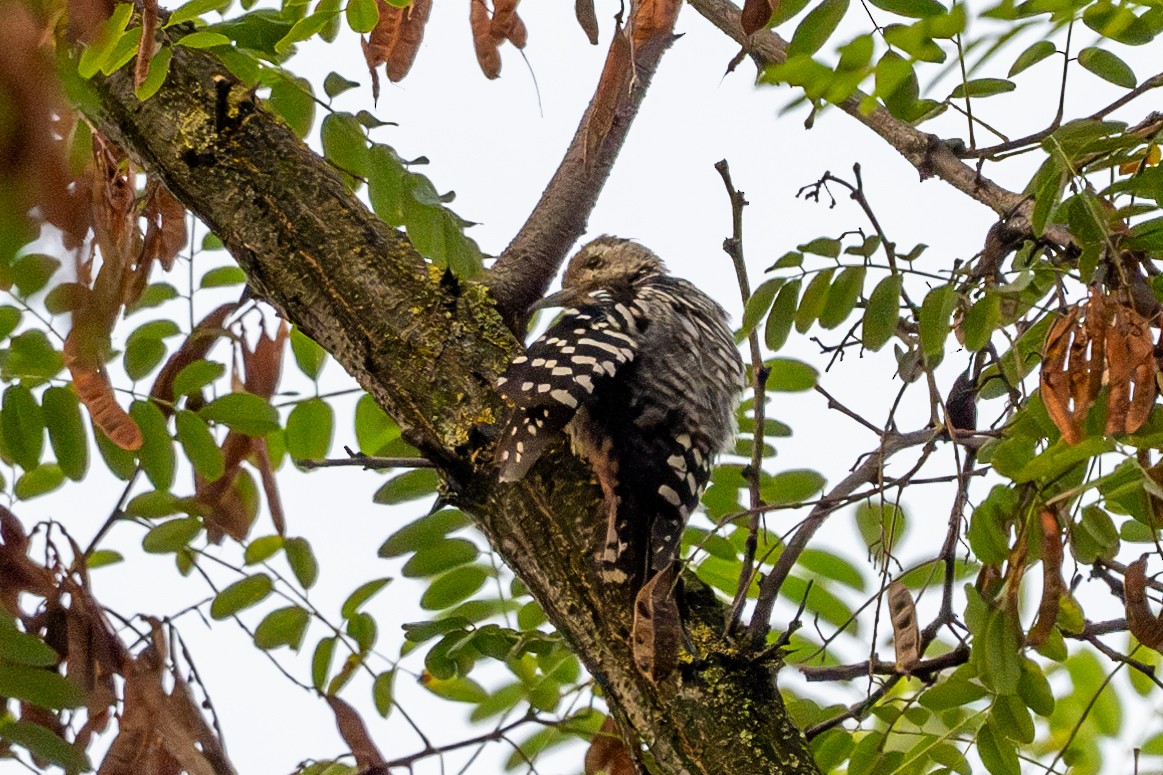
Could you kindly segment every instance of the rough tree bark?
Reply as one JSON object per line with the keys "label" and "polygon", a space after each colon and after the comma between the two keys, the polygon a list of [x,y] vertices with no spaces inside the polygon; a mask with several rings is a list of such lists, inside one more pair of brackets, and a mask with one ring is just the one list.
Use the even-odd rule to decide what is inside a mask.
{"label": "rough tree bark", "polygon": [[[326,348],[404,428],[407,438],[440,468],[449,499],[475,517],[487,538],[524,582],[597,679],[615,711],[639,734],[664,772],[708,774],[817,773],[801,732],[789,720],[775,684],[776,663],[755,663],[720,635],[724,612],[710,594],[694,594],[691,630],[699,655],[661,685],[650,684],[634,667],[629,653],[630,598],[626,591],[600,582],[592,556],[601,522],[600,494],[583,465],[561,448],[543,460],[521,484],[496,485],[489,442],[501,407],[492,383],[518,345],[501,320],[485,288],[456,280],[425,264],[403,235],[380,222],[344,186],[339,174],[261,107],[210,53],[175,46],[169,76],[163,88],[145,104],[135,98],[129,71],[94,80],[95,100],[85,106],[96,124],[156,175],[223,240],[248,276],[252,289]],[[231,84],[225,116],[215,116],[216,80]]]}

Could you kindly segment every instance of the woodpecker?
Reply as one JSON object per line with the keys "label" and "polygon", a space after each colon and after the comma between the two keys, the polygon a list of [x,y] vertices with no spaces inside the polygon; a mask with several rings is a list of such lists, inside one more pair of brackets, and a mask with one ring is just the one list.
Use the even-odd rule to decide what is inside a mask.
{"label": "woodpecker", "polygon": [[744,383],[743,366],[723,309],[693,284],[669,274],[659,256],[635,241],[603,235],[584,246],[568,264],[560,291],[539,302],[538,307],[565,307],[562,317],[512,362],[497,384],[512,409],[501,432],[496,455],[501,481],[518,481],[563,431],[569,435],[574,450],[589,462],[604,493],[607,519],[606,541],[599,556],[605,580],[640,584],[671,566],[676,559],[683,529],[706,487],[715,456],[734,438],[734,406]]}

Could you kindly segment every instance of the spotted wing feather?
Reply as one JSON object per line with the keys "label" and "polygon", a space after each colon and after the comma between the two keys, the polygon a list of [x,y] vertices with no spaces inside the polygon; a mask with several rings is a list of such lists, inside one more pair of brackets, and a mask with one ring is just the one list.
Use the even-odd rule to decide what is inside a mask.
{"label": "spotted wing feather", "polygon": [[530,346],[527,353],[514,359],[506,372],[498,381],[498,388],[513,408],[502,430],[496,454],[501,482],[519,480],[561,433],[582,405],[589,403],[637,354],[635,313],[603,290],[589,294],[589,303],[576,309],[567,309],[561,318]]}

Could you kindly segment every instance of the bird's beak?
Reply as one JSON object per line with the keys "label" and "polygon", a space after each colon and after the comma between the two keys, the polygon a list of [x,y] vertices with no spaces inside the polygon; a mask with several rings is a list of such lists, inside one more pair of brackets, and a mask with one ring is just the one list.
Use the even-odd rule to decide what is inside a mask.
{"label": "bird's beak", "polygon": [[574,306],[578,297],[577,291],[570,289],[564,289],[545,297],[532,305],[531,310],[536,310],[559,307],[569,307]]}

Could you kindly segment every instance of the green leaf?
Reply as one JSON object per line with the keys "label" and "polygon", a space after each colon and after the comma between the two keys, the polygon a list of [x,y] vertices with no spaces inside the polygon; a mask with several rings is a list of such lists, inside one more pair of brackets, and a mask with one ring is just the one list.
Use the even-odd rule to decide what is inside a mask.
{"label": "green leaf", "polygon": [[11,268],[11,278],[21,296],[28,297],[42,289],[61,266],[60,261],[50,256],[42,254],[28,254],[17,259]]}
{"label": "green leaf", "polygon": [[823,0],[820,4],[811,10],[798,25],[787,48],[788,57],[799,55],[811,55],[820,49],[834,32],[848,9],[849,0]]}
{"label": "green leaf", "polygon": [[795,326],[797,331],[802,334],[807,332],[819,317],[827,301],[830,284],[835,271],[835,268],[827,268],[817,273],[809,283],[800,301],[800,305],[795,315]]}
{"label": "green leaf", "polygon": [[287,645],[293,650],[297,651],[301,645],[310,619],[309,611],[297,606],[289,606],[269,612],[254,630],[254,643],[259,649],[270,650]]}
{"label": "green leaf", "polygon": [[27,721],[11,721],[0,726],[5,742],[23,747],[36,759],[59,767],[66,773],[88,772],[93,769],[87,754],[75,744],[70,744],[53,731],[39,724]]}
{"label": "green leaf", "polygon": [[88,443],[78,397],[71,389],[63,387],[50,387],[42,394],[42,405],[44,418],[53,452],[62,471],[70,480],[82,481],[88,469]]}
{"label": "green leaf", "polygon": [[156,490],[170,490],[173,484],[176,468],[176,458],[173,441],[169,431],[166,417],[152,401],[134,401],[130,408],[129,414],[141,430],[143,442],[138,454],[141,466]]}
{"label": "green leaf", "polygon": [[791,358],[778,357],[767,360],[764,365],[770,370],[766,386],[768,391],[791,392],[800,392],[813,389],[817,383],[818,374],[814,367],[801,361]]}
{"label": "green leaf", "polygon": [[111,472],[119,479],[125,481],[129,479],[137,469],[137,462],[134,454],[119,447],[109,440],[101,430],[92,425],[93,435],[103,460]]}
{"label": "green leaf", "polygon": [[294,326],[291,330],[290,341],[292,352],[298,368],[310,379],[316,382],[327,359],[327,352],[319,345],[302,332],[298,327]]}
{"label": "green leaf", "polygon": [[368,176],[370,157],[367,138],[362,127],[352,114],[344,112],[334,112],[324,118],[320,131],[320,138],[325,158],[344,172],[362,177]]}
{"label": "green leaf", "polygon": [[294,461],[324,459],[331,446],[334,429],[334,411],[328,403],[320,398],[313,398],[295,405],[288,417],[286,425],[286,434],[287,450]]}
{"label": "green leaf", "polygon": [[334,635],[320,639],[313,653],[311,672],[313,687],[320,693],[324,692],[329,674],[338,637]]}
{"label": "green leaf", "polygon": [[761,486],[761,496],[765,502],[775,505],[783,505],[802,502],[809,499],[821,490],[826,482],[823,476],[814,470],[793,470],[778,473],[763,482]]}
{"label": "green leaf", "polygon": [[1132,69],[1118,56],[1104,49],[1096,47],[1088,47],[1083,49],[1078,53],[1077,60],[1082,67],[1110,83],[1129,89],[1134,88],[1137,84],[1137,79]]}
{"label": "green leaf", "polygon": [[143,549],[149,553],[159,554],[174,553],[186,547],[202,530],[202,521],[195,517],[185,517],[164,522],[151,529],[143,538]]}
{"label": "green leaf", "polygon": [[416,468],[399,475],[389,480],[377,490],[373,497],[373,502],[383,505],[393,505],[429,496],[434,495],[439,484],[439,478],[433,468]]}
{"label": "green leaf", "polygon": [[278,412],[266,400],[253,394],[244,392],[234,392],[219,397],[203,407],[198,412],[202,418],[208,422],[223,424],[232,429],[250,436],[261,437],[279,428]]}
{"label": "green leaf", "polygon": [[51,492],[59,488],[65,481],[64,473],[58,465],[45,463],[27,471],[18,478],[13,487],[13,493],[17,499],[25,501]]}
{"label": "green leaf", "polygon": [[992,775],[1020,775],[1021,771],[1014,744],[1008,740],[995,727],[992,719],[980,728],[977,734],[977,752],[986,768]]}
{"label": "green leaf", "polygon": [[208,482],[215,482],[225,473],[225,456],[206,423],[197,413],[180,409],[175,416],[175,421],[177,438],[194,469]]}
{"label": "green leaf", "polygon": [[217,10],[222,11],[230,5],[231,0],[191,0],[178,7],[171,15],[165,25],[166,28],[198,18],[211,11]]}
{"label": "green leaf", "polygon": [[999,294],[994,292],[989,292],[975,303],[965,315],[962,325],[966,349],[972,352],[976,352],[984,348],[990,343],[993,332],[997,329],[1001,319],[1001,298]]}
{"label": "green leaf", "polygon": [[197,49],[203,49],[221,46],[230,46],[231,40],[221,33],[203,30],[191,33],[182,37],[175,41],[174,45]]}
{"label": "green leaf", "polygon": [[283,548],[285,540],[281,535],[269,535],[253,539],[247,546],[244,555],[244,562],[248,565],[256,564],[268,560]]}
{"label": "green leaf", "polygon": [[862,325],[862,341],[865,348],[875,351],[880,349],[892,338],[899,320],[899,309],[902,283],[900,275],[889,275],[880,281],[870,294]]}
{"label": "green leaf", "polygon": [[286,539],[284,549],[287,560],[296,578],[304,589],[310,589],[316,582],[319,570],[318,563],[308,541],[303,538],[295,537]]}
{"label": "green leaf", "polygon": [[64,367],[64,359],[62,354],[54,348],[44,331],[34,328],[11,338],[7,360],[3,362],[2,378],[6,381],[20,380],[30,386],[56,376]]}
{"label": "green leaf", "polygon": [[872,0],[872,4],[881,9],[901,16],[913,18],[923,18],[941,15],[947,13],[948,9],[942,4],[936,0]]}
{"label": "green leaf", "polygon": [[116,564],[124,561],[124,557],[118,552],[111,550],[98,549],[89,554],[86,560],[86,565],[89,570]]}
{"label": "green leaf", "polygon": [[[147,76],[141,84],[135,87],[135,95],[139,101],[144,102],[154,95],[161,87],[167,78],[173,54],[172,48],[168,46],[162,46],[151,59]],[[143,306],[141,298],[133,305],[135,309]],[[155,306],[147,302],[146,306]]]}
{"label": "green leaf", "polygon": [[268,597],[273,592],[273,582],[270,576],[265,573],[257,573],[234,582],[218,593],[211,603],[210,612],[211,617],[216,620],[226,619],[258,604]]}
{"label": "green leaf", "polygon": [[203,289],[241,285],[246,283],[246,274],[240,267],[231,265],[213,268],[204,273],[200,281],[199,287]]}
{"label": "green leaf", "polygon": [[379,18],[379,10],[375,0],[349,0],[346,9],[346,18],[349,26],[353,31],[361,34],[370,32],[377,25]]}
{"label": "green leaf", "polygon": [[823,328],[828,329],[836,328],[846,320],[854,308],[863,288],[867,271],[865,266],[850,266],[844,268],[830,288],[824,308],[820,315],[820,323]]}
{"label": "green leaf", "polygon": [[395,668],[378,674],[374,680],[372,689],[373,701],[377,711],[384,719],[388,716],[394,703],[393,696],[394,681],[396,673]]}
{"label": "green leaf", "polygon": [[922,303],[919,315],[919,336],[926,363],[932,368],[939,364],[943,358],[945,342],[948,336],[951,316],[956,306],[957,294],[951,285],[943,285],[935,288],[928,293]]}
{"label": "green leaf", "polygon": [[111,57],[116,45],[123,35],[132,13],[133,5],[125,3],[116,5],[111,15],[97,27],[90,42],[82,53],[77,68],[77,73],[83,79],[87,80],[93,77]]}
{"label": "green leaf", "polygon": [[378,455],[384,447],[400,438],[400,428],[378,405],[370,394],[364,393],[357,402],[354,419],[356,440],[360,452],[366,455]]}
{"label": "green leaf", "polygon": [[776,295],[785,282],[784,278],[771,278],[760,284],[751,295],[745,304],[741,328],[736,340],[741,341],[749,336],[769,310]]}
{"label": "green leaf", "polygon": [[53,667],[62,659],[59,654],[38,637],[18,630],[9,619],[0,625],[0,664],[13,664],[31,667]]}
{"label": "green leaf", "polygon": [[777,352],[787,341],[795,316],[795,312],[799,297],[799,290],[801,286],[801,280],[797,279],[784,285],[780,290],[771,309],[765,330],[765,343],[768,348]]}
{"label": "green leaf", "polygon": [[336,18],[336,13],[324,11],[314,13],[297,21],[282,39],[275,44],[275,52],[280,55],[287,54],[293,47],[295,43],[307,40],[324,32],[327,28]]}
{"label": "green leaf", "polygon": [[123,364],[127,375],[132,381],[136,382],[144,378],[157,368],[167,353],[167,347],[161,339],[142,337],[135,338],[131,336],[127,342],[123,357]]}
{"label": "green leaf", "polygon": [[364,583],[351,593],[343,603],[341,609],[341,616],[345,619],[350,619],[356,615],[364,604],[391,582],[392,578],[381,578]]}
{"label": "green leaf", "polygon": [[408,175],[398,156],[393,149],[385,145],[373,144],[369,152],[368,196],[374,212],[383,221],[389,225],[398,228],[405,224],[404,204]]}
{"label": "green leaf", "polygon": [[310,131],[314,123],[316,105],[310,83],[304,79],[284,74],[280,74],[270,85],[271,89],[268,102],[300,138],[305,137]]}
{"label": "green leaf", "polygon": [[769,22],[768,27],[773,28],[778,26],[797,15],[808,5],[809,0],[785,0],[775,4],[775,9]]}
{"label": "green leaf", "polygon": [[469,565],[454,569],[434,579],[422,595],[420,605],[426,610],[440,611],[450,608],[475,594],[485,582],[489,575],[485,569],[479,566]]}
{"label": "green leaf", "polygon": [[154,490],[135,495],[127,504],[125,508],[126,515],[142,517],[152,519],[174,515],[185,511],[187,504],[171,492]]}
{"label": "green leaf", "polygon": [[1070,544],[1073,555],[1081,563],[1091,566],[1097,559],[1111,560],[1117,555],[1120,543],[1118,531],[1109,515],[1096,505],[1092,504],[1082,508],[1081,518],[1070,532]]}
{"label": "green leaf", "polygon": [[8,305],[0,306],[0,339],[6,339],[14,331],[21,321],[23,313],[18,308]]}
{"label": "green leaf", "polygon": [[837,239],[819,237],[799,246],[797,250],[834,259],[840,255],[842,245],[841,241]]}
{"label": "green leaf", "polygon": [[410,552],[414,552],[442,541],[445,535],[470,525],[470,520],[463,512],[453,509],[446,509],[425,516],[401,528],[386,540],[378,551],[378,556],[385,558],[396,557]]}
{"label": "green leaf", "polygon": [[1021,663],[1021,675],[1019,679],[1017,688],[1018,694],[1028,707],[1036,713],[1044,717],[1049,717],[1053,712],[1056,702],[1052,689],[1041,667],[1034,661],[1027,657],[1023,657]]}
{"label": "green leaf", "polygon": [[462,538],[451,538],[416,552],[403,567],[402,572],[404,576],[411,578],[426,578],[472,562],[479,556],[479,549],[472,542]]}
{"label": "green leaf", "polygon": [[181,369],[174,379],[173,384],[173,391],[175,398],[185,395],[191,395],[198,392],[221,377],[225,372],[226,366],[221,363],[204,360],[196,360]]}
{"label": "green leaf", "polygon": [[1055,53],[1057,49],[1053,42],[1046,40],[1039,40],[1027,47],[1017,58],[1009,70],[1008,75],[1012,77]]}
{"label": "green leaf", "polygon": [[0,429],[3,433],[4,446],[7,452],[16,463],[27,470],[37,468],[43,451],[45,422],[43,413],[31,391],[23,385],[12,385],[4,391],[2,407],[0,411]]}
{"label": "green leaf", "polygon": [[1012,81],[996,78],[979,78],[955,86],[950,94],[950,99],[972,98],[987,97],[1012,91],[1017,87]]}
{"label": "green leaf", "polygon": [[855,511],[855,521],[859,532],[870,549],[878,549],[887,554],[897,545],[907,530],[908,523],[906,513],[903,509],[890,503],[872,502],[867,501],[859,503]]}

